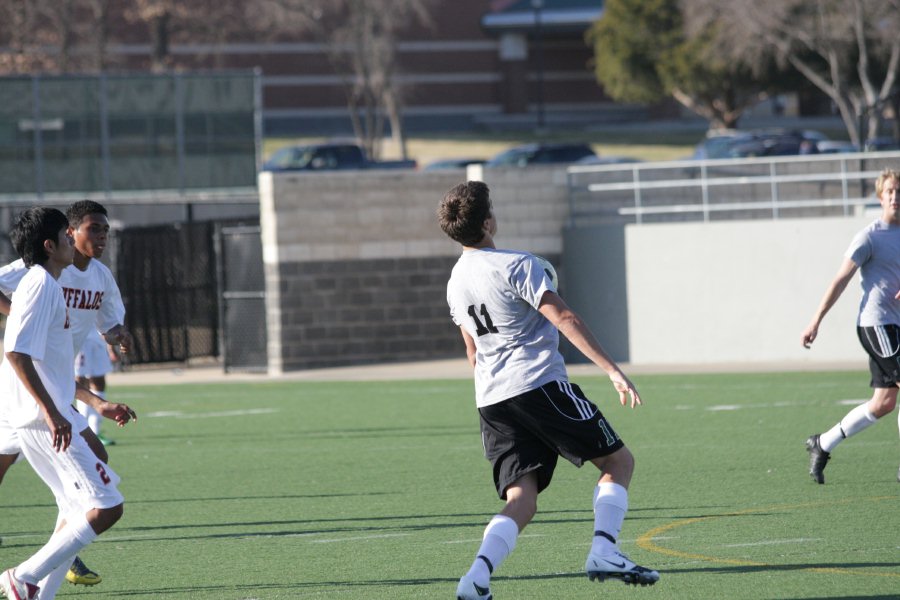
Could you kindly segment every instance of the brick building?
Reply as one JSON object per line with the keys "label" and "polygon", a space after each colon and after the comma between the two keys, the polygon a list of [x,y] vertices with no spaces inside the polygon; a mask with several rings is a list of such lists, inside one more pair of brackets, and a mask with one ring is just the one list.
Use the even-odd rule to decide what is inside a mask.
{"label": "brick building", "polygon": [[[604,95],[592,72],[593,50],[583,37],[588,27],[602,15],[603,0],[458,0],[436,2],[432,11],[433,25],[411,27],[401,33],[398,48],[399,68],[397,77],[404,89],[404,121],[410,131],[524,127],[540,124],[579,126],[588,122],[645,116],[645,109],[616,104]],[[212,47],[199,44],[174,44],[172,50],[177,68],[260,68],[262,73],[264,116],[267,132],[315,135],[348,133],[350,126],[341,79],[329,62],[325,45],[299,35],[296,39],[283,38],[278,42],[245,41]],[[143,60],[139,46],[132,46],[130,63],[139,68]]]}

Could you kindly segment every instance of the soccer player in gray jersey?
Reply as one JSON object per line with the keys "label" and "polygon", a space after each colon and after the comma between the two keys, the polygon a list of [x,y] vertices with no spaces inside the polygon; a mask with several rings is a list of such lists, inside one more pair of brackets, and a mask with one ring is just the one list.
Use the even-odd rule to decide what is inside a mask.
{"label": "soccer player in gray jersey", "polygon": [[835,447],[845,439],[862,431],[893,411],[896,405],[900,380],[900,171],[885,169],[876,180],[876,193],[882,208],[881,216],[855,236],[835,277],[826,291],[812,320],[802,334],[802,344],[808,349],[817,336],[819,326],[825,315],[838,299],[857,270],[861,273],[862,296],[857,323],[858,337],[869,358],[873,396],[869,401],[854,408],[828,431],[810,436],[805,443],[810,456],[810,475],[818,484],[824,484],[824,469]]}
{"label": "soccer player in gray jersey", "polygon": [[482,542],[469,571],[461,578],[456,592],[459,600],[490,600],[490,576],[514,549],[518,535],[535,516],[538,494],[550,483],[559,455],[579,466],[590,461],[602,472],[593,492],[594,537],[585,568],[590,579],[618,578],[626,583],[646,585],[657,582],[659,572],[639,566],[621,552],[617,542],[627,508],[627,494],[635,459],[595,405],[586,398],[578,386],[568,381],[565,364],[558,350],[559,332],[608,375],[623,407],[629,400],[632,408],[642,403],[636,388],[604,350],[584,322],[562,300],[538,259],[530,253],[497,249],[493,240],[498,228],[486,184],[472,181],[453,187],[442,200],[438,213],[442,230],[464,247],[446,288],[451,317],[460,328],[475,379],[476,397],[486,458],[492,463],[495,488],[507,505],[487,524]]}

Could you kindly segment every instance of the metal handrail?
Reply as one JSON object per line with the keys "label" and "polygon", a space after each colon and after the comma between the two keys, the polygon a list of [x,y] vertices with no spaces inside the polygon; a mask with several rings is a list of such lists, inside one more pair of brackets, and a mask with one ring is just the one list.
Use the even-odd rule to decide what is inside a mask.
{"label": "metal handrail", "polygon": [[[851,208],[876,203],[877,199],[866,191],[874,188],[874,181],[885,166],[900,168],[900,152],[879,152],[710,160],[688,160],[591,166],[572,166],[567,170],[570,204],[570,220],[575,225],[580,218],[607,217],[611,214],[633,218],[639,225],[644,215],[700,214],[705,222],[713,213],[764,210],[771,212],[772,218],[778,218],[781,209],[810,209],[842,207],[845,215],[850,214]],[[809,190],[784,189],[782,185],[813,184],[825,185],[840,183],[840,193],[836,196],[829,185],[830,196],[821,198],[808,198]],[[728,198],[712,199],[713,192],[726,187],[735,188]],[[671,203],[659,198],[662,190],[682,190],[680,195],[673,194]],[[689,170],[697,176],[667,177],[667,171]],[[684,202],[685,190],[697,189],[697,202]],[[632,195],[631,206],[622,206],[622,191]],[[716,177],[715,171],[738,171],[742,169],[753,170],[747,174],[731,172]],[[741,198],[742,186],[756,186],[752,191]],[[810,173],[796,173],[803,164],[810,165]],[[652,205],[648,205],[647,192],[653,192]],[[823,165],[834,168],[821,173]],[[596,180],[609,178],[618,179],[612,182]],[[778,172],[790,168],[791,173]],[[760,189],[767,185],[768,191]]]}

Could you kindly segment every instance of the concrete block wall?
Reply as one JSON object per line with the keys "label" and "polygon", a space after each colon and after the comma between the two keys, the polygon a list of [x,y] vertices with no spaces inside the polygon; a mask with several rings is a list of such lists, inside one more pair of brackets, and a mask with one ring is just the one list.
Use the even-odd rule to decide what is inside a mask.
{"label": "concrete block wall", "polygon": [[[267,298],[269,372],[275,373],[315,367],[462,356],[465,351],[458,331],[450,320],[445,297],[446,281],[461,249],[444,235],[437,224],[436,209],[446,190],[466,179],[462,172],[363,171],[340,173],[260,174],[260,213]],[[562,250],[561,230],[569,212],[564,168],[489,170],[485,173],[500,224],[498,244],[541,254],[557,264]]]}

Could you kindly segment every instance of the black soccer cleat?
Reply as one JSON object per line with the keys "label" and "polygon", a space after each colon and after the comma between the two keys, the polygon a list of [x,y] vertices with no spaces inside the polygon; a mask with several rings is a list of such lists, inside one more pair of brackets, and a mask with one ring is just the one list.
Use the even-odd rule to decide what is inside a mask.
{"label": "black soccer cleat", "polygon": [[[820,445],[819,438],[819,434],[815,434],[806,439],[806,448],[810,455],[810,467],[809,474],[816,483],[821,484],[825,484],[824,473],[824,469],[827,463],[830,459],[830,453],[823,450]],[[897,476],[900,477],[900,472]]]}
{"label": "black soccer cleat", "polygon": [[597,580],[601,582],[611,578],[620,580],[627,585],[638,585],[645,586],[655,584],[659,579],[659,572],[643,567],[634,563],[630,558],[619,552],[613,552],[602,556],[592,554],[588,556],[585,568],[587,575],[591,581]]}

